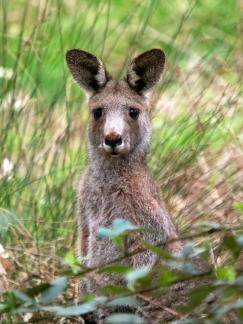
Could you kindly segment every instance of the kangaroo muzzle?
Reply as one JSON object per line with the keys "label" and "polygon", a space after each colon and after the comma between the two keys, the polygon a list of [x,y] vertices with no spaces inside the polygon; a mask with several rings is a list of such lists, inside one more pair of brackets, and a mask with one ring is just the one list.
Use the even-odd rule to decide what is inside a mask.
{"label": "kangaroo muzzle", "polygon": [[122,138],[120,134],[118,133],[113,132],[109,133],[109,134],[105,136],[105,145],[108,146],[109,146],[113,149],[117,146],[122,145]]}
{"label": "kangaroo muzzle", "polygon": [[117,155],[123,152],[124,146],[124,142],[121,134],[112,129],[106,133],[104,137],[103,147],[106,152],[112,155]]}
{"label": "kangaroo muzzle", "polygon": [[107,114],[105,123],[104,127],[104,131],[103,148],[106,153],[113,155],[118,155],[123,154],[127,152],[127,145],[125,145],[125,139],[123,134],[124,130],[124,121],[122,117],[119,113]]}

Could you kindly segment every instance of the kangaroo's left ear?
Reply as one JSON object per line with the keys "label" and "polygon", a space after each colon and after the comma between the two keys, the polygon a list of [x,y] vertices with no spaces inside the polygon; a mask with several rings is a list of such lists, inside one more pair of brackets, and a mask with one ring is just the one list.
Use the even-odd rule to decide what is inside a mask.
{"label": "kangaroo's left ear", "polygon": [[107,71],[103,62],[91,53],[78,49],[70,49],[66,54],[66,61],[70,71],[74,79],[80,87],[84,88],[89,94],[93,94],[100,90],[111,78]]}
{"label": "kangaroo's left ear", "polygon": [[164,52],[160,49],[152,49],[145,52],[136,57],[129,65],[127,73],[126,80],[130,87],[140,94],[142,94],[154,86],[159,80],[164,68],[165,56]]}

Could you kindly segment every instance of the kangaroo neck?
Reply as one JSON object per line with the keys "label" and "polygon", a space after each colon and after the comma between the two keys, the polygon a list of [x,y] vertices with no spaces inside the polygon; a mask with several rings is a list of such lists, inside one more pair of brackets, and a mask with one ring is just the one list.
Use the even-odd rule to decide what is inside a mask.
{"label": "kangaroo neck", "polygon": [[103,180],[114,179],[115,181],[120,179],[125,176],[126,178],[128,173],[130,174],[135,173],[142,169],[147,169],[146,162],[146,156],[136,159],[133,157],[128,156],[126,157],[113,157],[105,156],[96,152],[92,152],[90,155],[89,164],[89,168],[91,169],[92,173],[97,175],[99,179]]}

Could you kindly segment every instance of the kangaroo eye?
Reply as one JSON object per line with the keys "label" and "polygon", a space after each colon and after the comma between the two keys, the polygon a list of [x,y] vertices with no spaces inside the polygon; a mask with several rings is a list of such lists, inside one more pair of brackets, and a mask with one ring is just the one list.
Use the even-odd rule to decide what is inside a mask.
{"label": "kangaroo eye", "polygon": [[103,113],[103,109],[102,108],[98,108],[94,110],[93,113],[94,119],[97,120],[101,117]]}
{"label": "kangaroo eye", "polygon": [[138,119],[139,113],[140,113],[139,109],[133,108],[129,108],[129,116],[133,119],[135,120]]}

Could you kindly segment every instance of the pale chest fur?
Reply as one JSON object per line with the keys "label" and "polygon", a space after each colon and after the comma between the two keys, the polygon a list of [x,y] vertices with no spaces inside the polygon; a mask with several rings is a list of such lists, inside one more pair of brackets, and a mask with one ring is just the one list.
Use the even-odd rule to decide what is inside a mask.
{"label": "pale chest fur", "polygon": [[100,175],[86,173],[81,185],[80,192],[80,197],[84,206],[85,213],[89,214],[89,225],[93,232],[95,230],[100,226],[110,226],[112,222],[115,218],[124,218],[137,225],[153,225],[150,218],[145,219],[144,215],[154,213],[156,209],[160,208],[158,200],[159,196],[155,187],[146,171],[141,174],[141,169],[136,172],[126,172],[123,174],[112,180],[107,177],[104,182]]}

